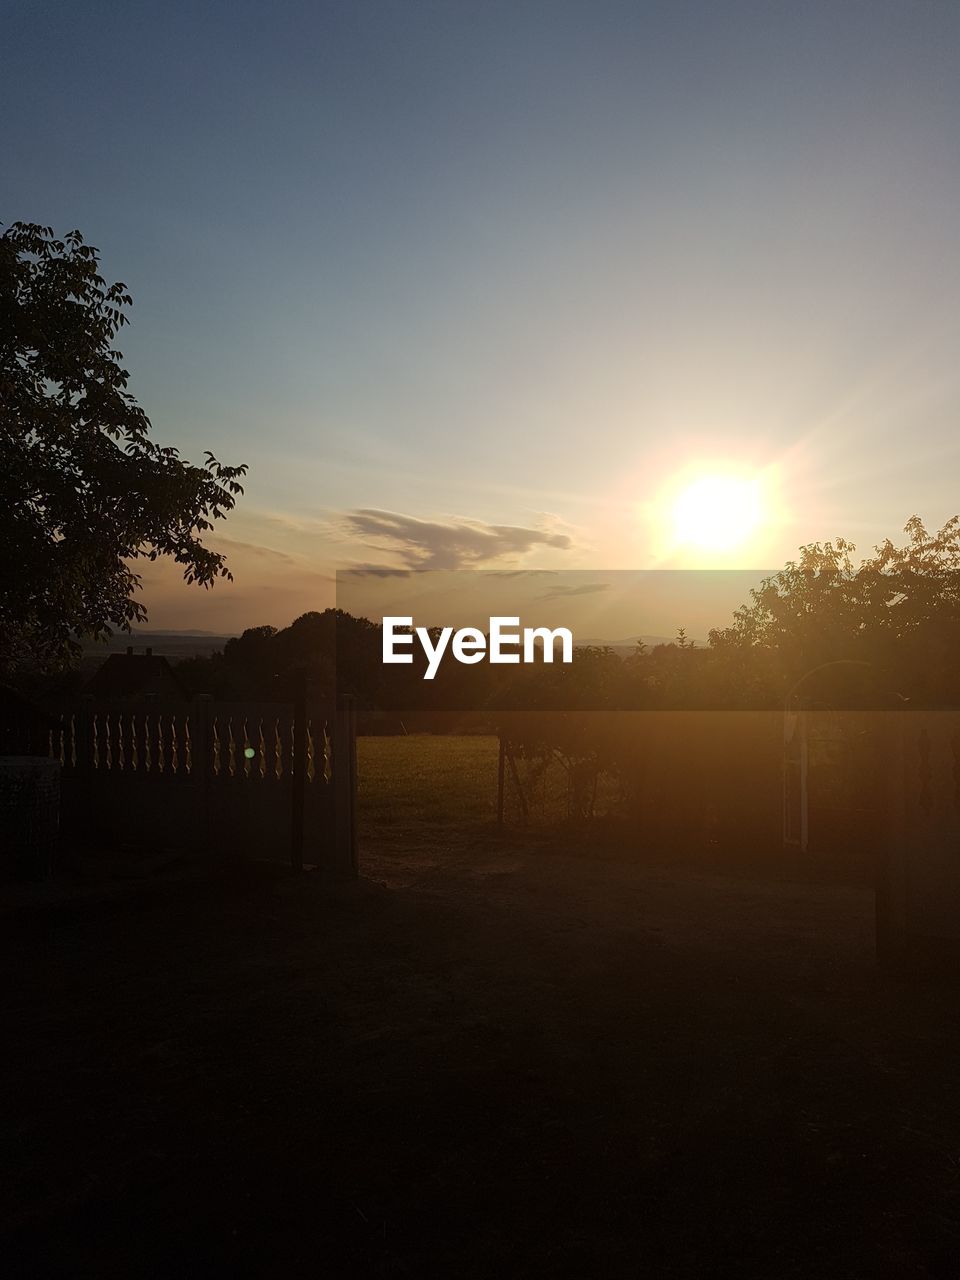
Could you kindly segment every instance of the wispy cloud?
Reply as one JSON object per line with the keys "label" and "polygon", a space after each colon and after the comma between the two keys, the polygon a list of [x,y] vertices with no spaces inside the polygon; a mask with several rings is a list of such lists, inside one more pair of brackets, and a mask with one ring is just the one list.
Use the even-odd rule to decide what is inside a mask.
{"label": "wispy cloud", "polygon": [[394,552],[409,569],[449,570],[478,567],[510,556],[521,555],[539,546],[568,551],[572,545],[570,535],[521,526],[489,524],[471,519],[430,520],[376,509],[358,509],[343,515],[343,525],[351,535],[368,541],[369,545]]}
{"label": "wispy cloud", "polygon": [[371,577],[383,579],[392,578],[405,578],[411,575],[412,569],[394,567],[376,564],[359,564],[339,571],[338,576],[365,578]]}
{"label": "wispy cloud", "polygon": [[495,569],[487,570],[486,573],[491,577],[510,579],[520,577],[547,576],[555,576],[563,571],[560,570],[542,569],[531,569],[521,568],[519,569]]}
{"label": "wispy cloud", "polygon": [[269,560],[293,567],[297,566],[299,562],[297,557],[286,552],[260,544],[237,540],[217,535],[216,540],[217,549],[222,551],[228,556],[235,553],[263,560]]}
{"label": "wispy cloud", "polygon": [[610,589],[611,583],[597,582],[570,586],[559,585],[543,595],[539,598],[546,599],[567,598],[587,595],[605,591]]}

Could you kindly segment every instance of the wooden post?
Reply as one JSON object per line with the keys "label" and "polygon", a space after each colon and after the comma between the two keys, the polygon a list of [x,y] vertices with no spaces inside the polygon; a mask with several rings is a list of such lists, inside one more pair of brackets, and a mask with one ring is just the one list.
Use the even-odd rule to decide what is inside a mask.
{"label": "wooden post", "polygon": [[505,787],[505,758],[506,752],[504,736],[502,730],[498,734],[499,745],[498,758],[497,791],[497,826],[502,830],[504,823]]}
{"label": "wooden post", "polygon": [[883,819],[875,853],[875,935],[877,959],[881,966],[892,968],[898,958],[898,943],[902,935],[903,918],[894,913],[903,910],[905,897],[903,880],[896,882],[895,877],[903,868],[902,846],[905,840],[906,751],[904,741],[903,723],[895,713],[884,725],[883,754],[879,782],[882,795]]}
{"label": "wooden post", "polygon": [[84,694],[79,700],[74,726],[75,772],[83,776],[89,775],[93,770],[93,728],[94,700],[91,694]]}
{"label": "wooden post", "polygon": [[347,726],[349,737],[350,779],[349,796],[350,831],[350,873],[353,878],[359,876],[359,833],[358,810],[358,771],[357,748],[357,720],[355,703],[351,696],[347,702]]}
{"label": "wooden post", "polygon": [[357,771],[355,706],[351,697],[345,695],[339,700],[334,717],[333,763],[334,811],[334,858],[336,873],[354,878],[359,874],[359,846],[357,816]]}
{"label": "wooden post", "polygon": [[809,804],[808,787],[809,753],[807,713],[802,710],[788,711],[784,713],[783,773],[783,846],[785,851],[798,851],[801,855],[806,854],[809,840]]}
{"label": "wooden post", "polygon": [[195,699],[190,716],[190,776],[195,806],[194,817],[197,849],[207,856],[212,850],[213,833],[212,796],[211,792],[213,776],[213,697],[208,694],[199,694]]}
{"label": "wooden post", "polygon": [[307,770],[307,730],[306,677],[305,672],[299,679],[294,703],[292,776],[291,797],[291,833],[290,864],[293,871],[302,871],[303,865],[304,831]]}
{"label": "wooden post", "polygon": [[522,822],[525,826],[528,821],[529,814],[527,801],[517,767],[513,751],[508,749],[506,754],[511,773],[516,789],[521,810]]}
{"label": "wooden post", "polygon": [[93,776],[93,732],[94,698],[87,693],[77,700],[72,716],[69,711],[64,717],[64,753],[58,784],[60,792],[60,820],[74,825],[82,840],[95,839],[97,806],[103,795],[102,780]]}
{"label": "wooden post", "polygon": [[190,719],[190,743],[191,777],[205,791],[211,779],[213,770],[212,751],[212,696],[207,694],[201,694],[196,697]]}
{"label": "wooden post", "polygon": [[160,717],[158,709],[160,700],[157,693],[148,693],[145,697],[145,707],[143,723],[143,760],[141,768],[155,777],[160,773],[159,764],[161,753],[161,740]]}

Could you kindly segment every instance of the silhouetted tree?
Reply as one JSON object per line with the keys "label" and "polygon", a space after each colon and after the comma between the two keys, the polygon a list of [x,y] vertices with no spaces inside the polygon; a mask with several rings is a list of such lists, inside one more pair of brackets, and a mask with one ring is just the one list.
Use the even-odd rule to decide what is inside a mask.
{"label": "silhouetted tree", "polygon": [[183,566],[186,581],[208,587],[219,577],[230,577],[223,556],[203,545],[200,537],[233,508],[246,466],[223,466],[208,452],[202,465],[192,465],[149,438],[150,422],[127,388],[128,377],[112,344],[132,299],[121,282],[108,286],[99,272],[99,255],[76,230],[57,240],[50,228],[15,222],[0,238],[0,532],[5,550],[0,565],[0,671],[15,669],[24,659],[53,668],[78,650],[78,636],[100,637],[146,619],[146,610],[133,598],[141,580],[129,565],[136,558],[169,556]]}
{"label": "silhouetted tree", "polygon": [[916,515],[905,526],[907,541],[900,547],[888,539],[857,565],[853,560],[854,545],[842,539],[801,547],[799,560],[790,562],[751,593],[751,601],[736,610],[732,626],[710,632],[711,648],[726,659],[748,657],[755,675],[770,688],[787,687],[806,672],[825,664],[848,663],[824,673],[825,696],[836,699],[847,686],[867,698],[894,692],[921,699],[955,701],[960,695],[960,673],[956,659],[960,646],[960,517],[953,517],[937,532],[931,533]]}
{"label": "silhouetted tree", "polygon": [[222,652],[180,663],[178,670],[191,692],[206,692],[220,698],[291,698],[305,684],[315,695],[330,696],[339,691],[353,694],[364,708],[378,705],[382,675],[380,628],[368,620],[355,618],[341,609],[306,612],[281,631],[269,625],[246,629],[240,637],[228,640]]}
{"label": "silhouetted tree", "polygon": [[932,535],[917,517],[906,525],[908,540],[901,548],[888,541],[857,565],[852,558],[856,547],[842,539],[801,547],[799,558],[765,580],[735,613],[731,626],[711,631],[709,647],[698,647],[681,627],[674,642],[648,647],[641,642],[624,658],[605,646],[576,646],[573,663],[465,666],[446,660],[434,680],[424,681],[425,656],[417,645],[410,665],[383,666],[381,629],[374,622],[334,609],[304,614],[287,628],[257,627],[228,642],[222,655],[192,660],[179,668],[190,688],[224,697],[287,697],[303,676],[317,693],[351,692],[365,712],[422,713],[434,725],[457,725],[469,714],[492,724],[509,715],[517,743],[534,753],[559,751],[570,770],[599,761],[607,750],[592,727],[597,711],[727,709],[782,710],[785,696],[802,676],[804,698],[831,707],[890,707],[906,697],[914,704],[959,705],[960,695],[960,517]]}

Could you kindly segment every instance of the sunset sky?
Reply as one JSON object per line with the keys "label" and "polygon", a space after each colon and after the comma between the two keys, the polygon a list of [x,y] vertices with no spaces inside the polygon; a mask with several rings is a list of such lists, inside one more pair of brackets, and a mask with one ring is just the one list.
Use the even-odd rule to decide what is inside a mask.
{"label": "sunset sky", "polygon": [[[236,631],[332,604],[336,569],[352,567],[643,569],[653,567],[776,568],[804,542],[843,534],[866,552],[917,512],[935,526],[960,509],[960,257],[956,248],[960,197],[960,5],[951,2],[701,3],[598,0],[287,3],[7,3],[0,52],[4,130],[0,217],[80,229],[102,251],[104,275],[127,282],[136,302],[121,343],[135,392],[162,443],[250,465],[247,495],[219,539],[237,579],[206,594],[151,566],[144,596],[152,627]],[[756,485],[759,506],[749,528],[717,550],[679,521],[677,502],[706,475]]]}

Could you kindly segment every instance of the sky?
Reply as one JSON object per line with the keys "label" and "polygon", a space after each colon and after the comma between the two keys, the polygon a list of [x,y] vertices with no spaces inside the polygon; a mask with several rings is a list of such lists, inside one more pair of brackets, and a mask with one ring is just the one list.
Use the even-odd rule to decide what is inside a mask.
{"label": "sky", "polygon": [[[171,567],[143,569],[151,627],[235,632],[334,603],[336,570],[358,568],[622,570],[779,567],[804,542],[844,535],[865,554],[917,512],[935,527],[960,509],[960,257],[960,4],[930,0],[811,3],[397,0],[296,3],[31,3],[2,1],[0,217],[78,229],[101,250],[104,275],[127,282],[135,302],[121,345],[134,392],[162,441],[197,461],[205,449],[250,467],[246,495],[213,542],[227,553],[236,580],[207,592],[182,584]],[[700,477],[721,474],[760,485],[763,510],[735,547],[679,537],[674,503]]]}

